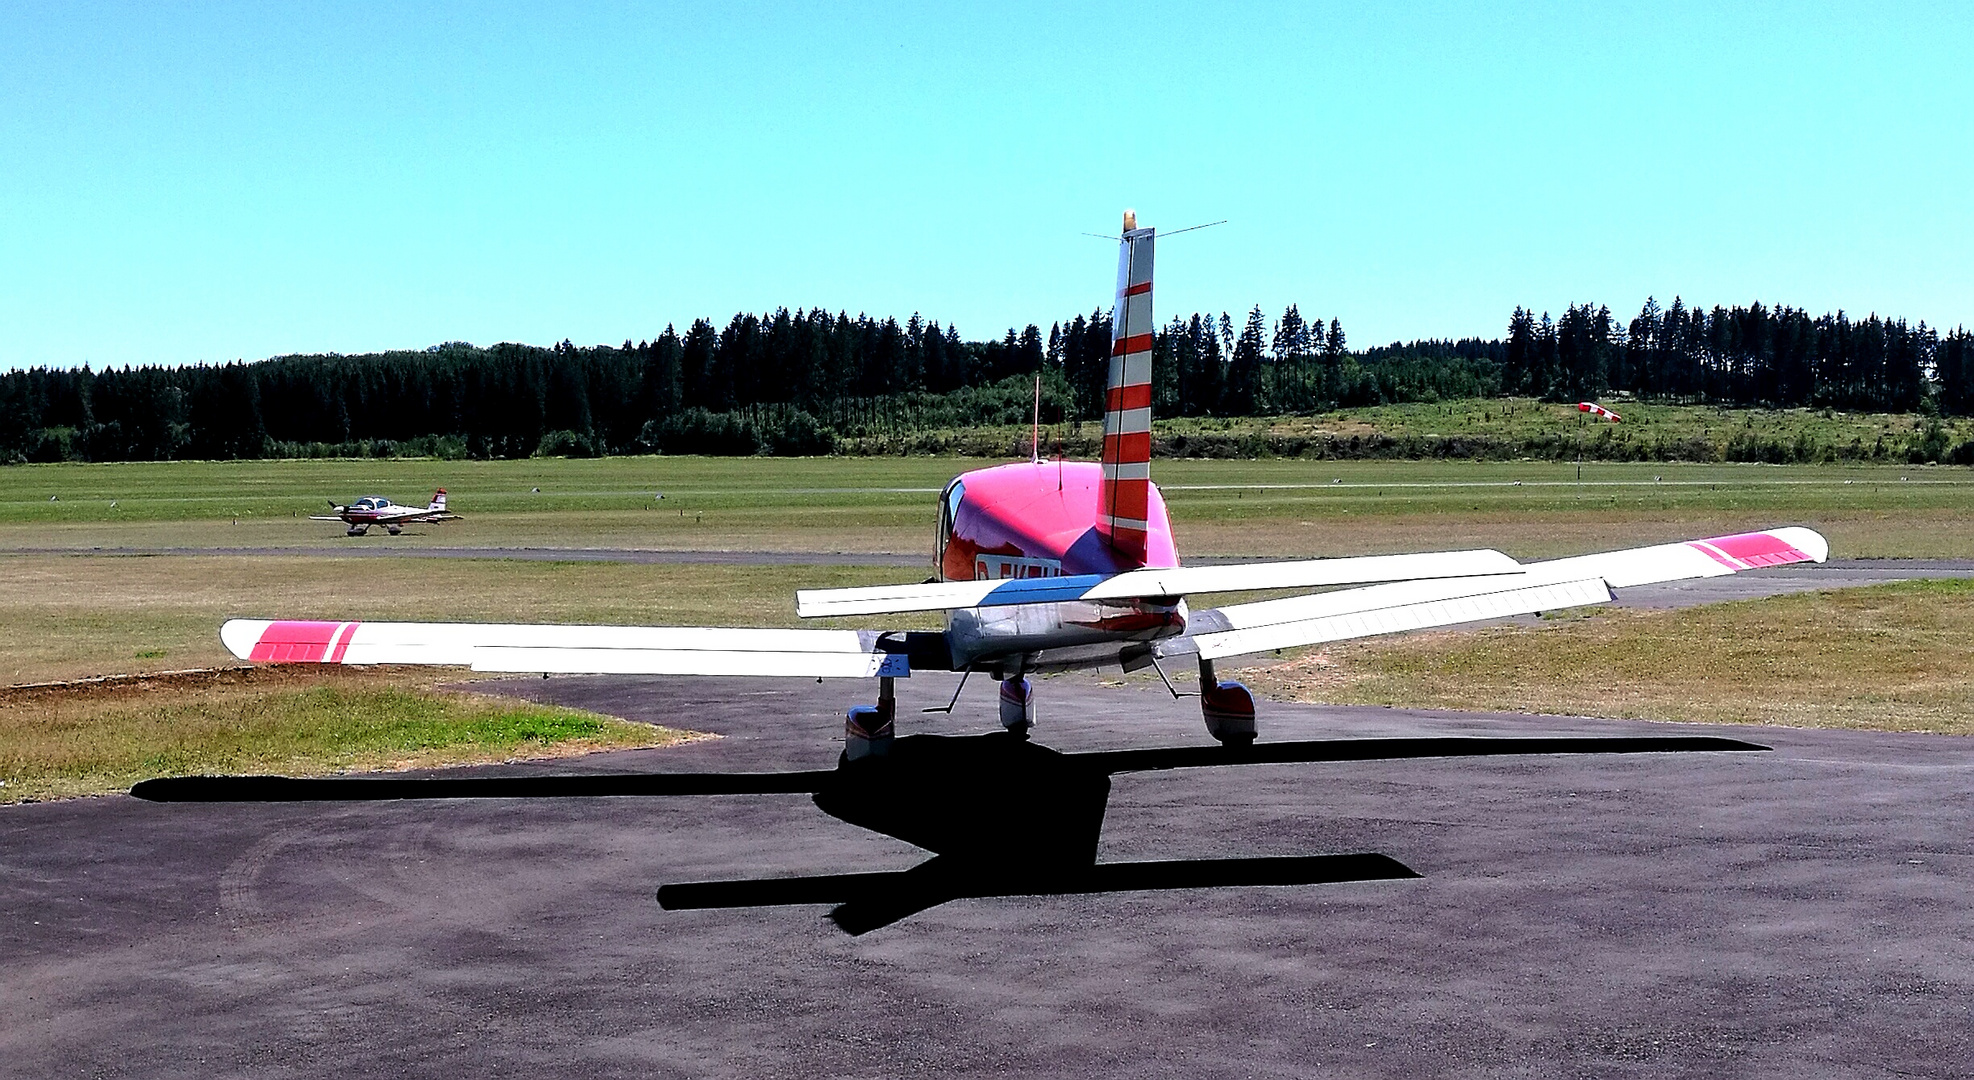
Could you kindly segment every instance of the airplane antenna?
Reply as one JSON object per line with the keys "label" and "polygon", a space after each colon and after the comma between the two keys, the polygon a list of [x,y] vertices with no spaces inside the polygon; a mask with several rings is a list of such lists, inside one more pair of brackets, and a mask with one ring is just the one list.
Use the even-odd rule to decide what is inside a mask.
{"label": "airplane antenna", "polygon": [[[1228,223],[1230,219],[1221,219],[1221,220],[1188,227],[1160,234],[1161,239],[1184,233],[1212,227]],[[1109,240],[1114,242],[1122,239],[1120,235],[1102,234],[1083,232],[1079,235]]]}
{"label": "airplane antenna", "polygon": [[1162,234],[1161,238],[1166,238],[1183,233],[1212,227],[1228,223],[1228,219],[1221,219],[1221,220],[1188,227],[1172,231]]}
{"label": "airplane antenna", "polygon": [[1031,463],[1040,464],[1039,449],[1039,408],[1041,392],[1041,377],[1039,373],[1035,376],[1035,391],[1031,451]]}

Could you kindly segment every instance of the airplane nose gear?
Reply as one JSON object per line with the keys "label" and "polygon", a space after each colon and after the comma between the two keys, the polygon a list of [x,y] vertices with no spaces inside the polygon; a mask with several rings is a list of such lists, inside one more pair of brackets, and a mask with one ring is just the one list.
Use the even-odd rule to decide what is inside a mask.
{"label": "airplane nose gear", "polygon": [[1256,740],[1255,704],[1251,692],[1239,681],[1217,681],[1211,660],[1201,658],[1200,667],[1202,712],[1208,732],[1225,746],[1249,746]]}
{"label": "airplane nose gear", "polygon": [[888,676],[880,679],[880,690],[878,702],[875,706],[853,706],[848,711],[846,721],[846,743],[844,753],[846,760],[852,761],[889,754],[894,740],[895,703],[893,678]]}
{"label": "airplane nose gear", "polygon": [[1016,677],[1004,680],[1000,684],[999,698],[1000,716],[1002,726],[1017,738],[1026,738],[1034,723],[1035,711],[1032,684],[1026,678]]}

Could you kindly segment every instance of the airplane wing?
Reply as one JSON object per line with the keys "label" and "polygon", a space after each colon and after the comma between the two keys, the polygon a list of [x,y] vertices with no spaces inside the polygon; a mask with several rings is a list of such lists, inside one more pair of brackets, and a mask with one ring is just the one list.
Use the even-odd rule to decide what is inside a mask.
{"label": "airplane wing", "polygon": [[345,520],[339,515],[311,515],[308,520],[337,521]]}
{"label": "airplane wing", "polygon": [[861,615],[1090,600],[1107,600],[1177,596],[1199,593],[1309,587],[1425,579],[1517,574],[1523,567],[1497,550],[1477,550],[1214,566],[1135,570],[1113,575],[1081,575],[1038,578],[932,582],[923,584],[797,591],[797,613],[802,617]]}
{"label": "airplane wing", "polygon": [[222,641],[237,658],[258,662],[291,663],[456,665],[489,672],[545,672],[578,674],[765,675],[816,678],[856,678],[909,673],[906,655],[880,648],[880,634],[870,631],[727,628],[230,620],[221,628]]}
{"label": "airplane wing", "polygon": [[1479,578],[1401,582],[1193,612],[1187,635],[1159,648],[1160,655],[1195,653],[1209,659],[1526,614],[1611,601],[1613,589],[1677,580],[1720,576],[1767,566],[1826,560],[1828,544],[1817,532],[1802,528],[1781,529],[1615,551],[1527,564],[1520,573]]}

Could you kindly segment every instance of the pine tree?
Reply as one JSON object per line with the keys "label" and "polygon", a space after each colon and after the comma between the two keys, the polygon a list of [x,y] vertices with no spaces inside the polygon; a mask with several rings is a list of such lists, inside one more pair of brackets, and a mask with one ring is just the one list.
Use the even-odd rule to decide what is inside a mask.
{"label": "pine tree", "polygon": [[1502,379],[1504,392],[1510,394],[1529,394],[1535,381],[1536,326],[1532,314],[1518,305],[1511,316]]}
{"label": "pine tree", "polygon": [[1261,391],[1266,321],[1257,304],[1251,311],[1235,345],[1229,366],[1227,387],[1222,403],[1230,415],[1256,415],[1265,404]]}

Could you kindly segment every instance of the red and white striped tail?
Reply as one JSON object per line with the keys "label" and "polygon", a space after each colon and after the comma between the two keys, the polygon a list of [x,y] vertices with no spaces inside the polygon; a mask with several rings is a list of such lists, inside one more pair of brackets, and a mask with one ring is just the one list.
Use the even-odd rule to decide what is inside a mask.
{"label": "red and white striped tail", "polygon": [[1154,335],[1152,299],[1154,228],[1136,228],[1135,215],[1127,210],[1120,251],[1116,299],[1113,315],[1113,344],[1107,389],[1098,530],[1126,563],[1142,566],[1146,556],[1149,495],[1151,364]]}

